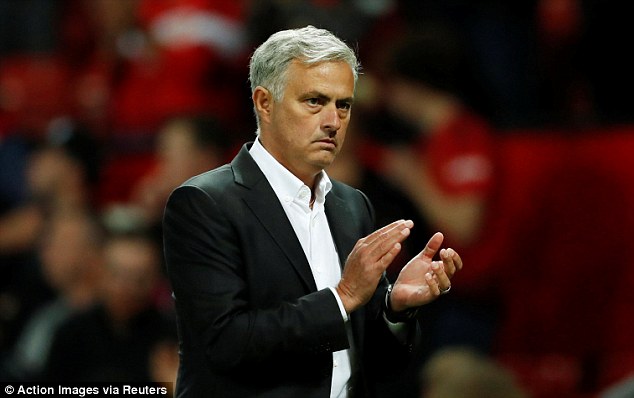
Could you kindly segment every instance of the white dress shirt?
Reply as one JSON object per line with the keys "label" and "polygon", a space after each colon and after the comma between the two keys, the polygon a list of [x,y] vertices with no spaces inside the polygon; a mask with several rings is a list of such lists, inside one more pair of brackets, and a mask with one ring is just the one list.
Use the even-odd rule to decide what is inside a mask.
{"label": "white dress shirt", "polygon": [[[338,302],[342,317],[349,331],[348,316],[341,300],[335,289],[341,278],[341,265],[324,210],[325,199],[332,186],[330,180],[324,171],[319,174],[315,186],[315,200],[311,209],[310,202],[312,193],[310,188],[277,161],[256,139],[250,150],[251,155],[269,182],[278,198],[300,242],[309,264],[318,290],[330,289]],[[347,398],[347,384],[351,375],[350,350],[342,350],[333,353],[333,371],[330,398]]]}

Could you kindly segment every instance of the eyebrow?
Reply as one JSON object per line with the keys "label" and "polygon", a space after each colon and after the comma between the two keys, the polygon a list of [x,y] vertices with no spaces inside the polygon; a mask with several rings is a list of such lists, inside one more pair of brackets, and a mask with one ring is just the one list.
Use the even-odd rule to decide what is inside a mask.
{"label": "eyebrow", "polygon": [[[300,97],[302,100],[310,98],[319,98],[317,99],[328,101],[328,102],[332,100],[332,98],[324,94],[317,91],[311,91],[301,95]],[[335,100],[335,103],[338,105],[344,103],[352,105],[354,102],[354,98],[352,97],[346,97],[348,98],[344,98]]]}

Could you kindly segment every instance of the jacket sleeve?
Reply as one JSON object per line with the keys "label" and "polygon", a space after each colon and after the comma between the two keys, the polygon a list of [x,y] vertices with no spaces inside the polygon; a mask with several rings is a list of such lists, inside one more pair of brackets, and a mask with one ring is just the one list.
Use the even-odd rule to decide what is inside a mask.
{"label": "jacket sleeve", "polygon": [[[397,379],[401,378],[408,368],[416,366],[415,355],[421,349],[422,335],[419,319],[415,318],[405,324],[401,325],[403,335],[398,337],[390,330],[384,317],[384,305],[389,281],[384,273],[370,302],[366,305],[365,334],[362,350],[363,354],[363,362],[367,380],[372,380],[376,383],[386,382],[390,383]],[[376,226],[374,207],[369,199],[363,192],[359,191],[364,200],[369,216],[372,222],[372,230],[383,225]]]}

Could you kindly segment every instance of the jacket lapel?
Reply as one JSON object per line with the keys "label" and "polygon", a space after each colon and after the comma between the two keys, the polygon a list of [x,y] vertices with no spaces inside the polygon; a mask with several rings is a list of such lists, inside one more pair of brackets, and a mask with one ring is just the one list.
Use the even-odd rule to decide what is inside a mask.
{"label": "jacket lapel", "polygon": [[[353,217],[348,204],[344,199],[339,196],[334,185],[333,188],[327,196],[325,210],[328,221],[335,244],[339,255],[342,272],[349,254],[359,238],[359,232],[352,221]],[[365,311],[363,307],[349,315],[350,316],[354,337],[353,342],[355,349],[355,361],[357,361],[357,366],[362,360],[361,355],[364,342],[364,327]],[[363,367],[355,366],[357,371]],[[353,377],[358,377],[358,374],[353,374]]]}
{"label": "jacket lapel", "polygon": [[235,182],[248,189],[242,198],[263,227],[273,239],[295,269],[309,291],[316,291],[316,285],[310,267],[300,243],[279,201],[272,188],[259,168],[248,152],[251,143],[247,143],[242,148],[231,164],[233,169]]}
{"label": "jacket lapel", "polygon": [[350,222],[352,216],[344,200],[338,196],[334,186],[326,198],[325,207],[325,211],[333,239],[339,255],[340,262],[342,269],[345,264],[348,255],[357,241],[358,237],[353,229],[353,223]]}

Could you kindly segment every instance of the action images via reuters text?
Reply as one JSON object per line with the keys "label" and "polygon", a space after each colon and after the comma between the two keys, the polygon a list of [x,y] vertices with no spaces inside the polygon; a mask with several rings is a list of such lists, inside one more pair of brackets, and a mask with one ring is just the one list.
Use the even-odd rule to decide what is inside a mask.
{"label": "action images via reuters text", "polygon": [[88,386],[84,385],[80,386],[68,386],[60,385],[54,386],[50,385],[46,386],[40,385],[27,385],[22,384],[18,385],[5,385],[4,392],[8,395],[44,395],[59,396],[61,395],[83,397],[87,396],[102,395],[135,396],[168,396],[168,388],[163,386],[149,386],[118,385]]}

